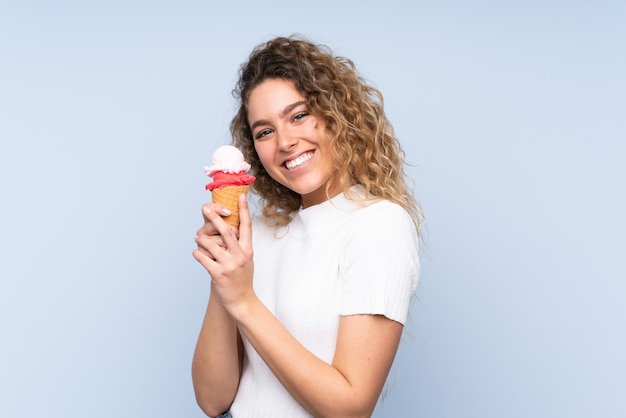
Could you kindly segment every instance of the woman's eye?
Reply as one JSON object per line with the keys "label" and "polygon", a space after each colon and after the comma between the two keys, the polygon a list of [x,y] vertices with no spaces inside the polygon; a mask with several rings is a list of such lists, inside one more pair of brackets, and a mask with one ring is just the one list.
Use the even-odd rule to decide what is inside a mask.
{"label": "woman's eye", "polygon": [[294,121],[298,121],[304,118],[310,114],[307,112],[302,112],[297,114],[294,117]]}
{"label": "woman's eye", "polygon": [[267,129],[259,131],[255,136],[255,139],[261,139],[266,136],[270,134],[271,132],[271,130]]}

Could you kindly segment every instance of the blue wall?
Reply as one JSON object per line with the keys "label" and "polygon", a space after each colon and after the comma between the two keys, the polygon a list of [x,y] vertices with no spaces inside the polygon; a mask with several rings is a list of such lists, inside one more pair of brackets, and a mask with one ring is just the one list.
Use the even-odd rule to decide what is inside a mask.
{"label": "blue wall", "polygon": [[0,417],[200,417],[190,382],[190,360],[207,299],[209,279],[191,256],[202,203],[207,199],[203,169],[215,147],[228,141],[228,123],[235,105],[230,93],[238,67],[254,45],[272,36],[300,32],[353,59],[362,73],[384,92],[387,112],[405,149],[417,192],[427,216],[422,280],[391,380],[393,386],[374,417],[480,418],[521,417],[626,417],[625,245],[626,113],[626,8],[622,2],[458,2],[313,2],[241,2],[229,6],[189,0],[174,2],[37,2],[28,0],[0,6],[0,229]]}

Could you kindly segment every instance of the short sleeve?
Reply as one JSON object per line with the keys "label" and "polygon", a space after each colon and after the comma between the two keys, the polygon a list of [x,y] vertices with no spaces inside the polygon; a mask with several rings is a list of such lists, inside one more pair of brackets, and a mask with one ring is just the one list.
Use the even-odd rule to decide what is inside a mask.
{"label": "short sleeve", "polygon": [[407,318],[411,299],[415,291],[420,273],[420,266],[418,250],[418,239],[412,219],[402,207],[388,201],[379,201],[359,210],[357,215],[351,219],[340,259],[339,271],[341,282],[341,293],[339,311],[340,315],[369,314],[383,315],[388,318],[404,324]]}

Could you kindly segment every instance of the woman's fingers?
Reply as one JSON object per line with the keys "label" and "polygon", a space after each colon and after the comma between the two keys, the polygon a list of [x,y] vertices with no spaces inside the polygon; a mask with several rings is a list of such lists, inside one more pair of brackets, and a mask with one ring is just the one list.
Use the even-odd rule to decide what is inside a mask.
{"label": "woman's fingers", "polygon": [[245,194],[241,194],[239,197],[239,212],[240,216],[239,235],[239,243],[244,251],[245,252],[251,254],[252,250],[252,227],[251,218],[249,210],[248,202]]}
{"label": "woman's fingers", "polygon": [[197,248],[193,253],[194,258],[202,264],[213,275],[218,267],[219,259],[223,261],[226,259],[226,250],[230,241],[230,248],[236,253],[241,253],[238,249],[236,231],[229,225],[225,223],[222,217],[230,215],[230,211],[218,204],[210,203],[202,205],[202,211],[204,222],[203,226],[198,229],[195,240]]}
{"label": "woman's fingers", "polygon": [[231,211],[223,206],[219,204],[215,203],[205,203],[202,207],[202,211],[205,224],[207,221],[207,217],[204,211],[209,212],[213,212],[217,213],[221,216],[227,216],[231,215]]}
{"label": "woman's fingers", "polygon": [[251,219],[245,194],[239,196],[240,219],[239,232],[227,224],[213,208],[207,206],[203,207],[203,213],[207,220],[207,224],[211,224],[215,229],[219,235],[207,235],[199,233],[196,240],[199,246],[209,258],[218,262],[225,271],[230,271],[235,270],[250,263],[252,258],[252,234]]}
{"label": "woman's fingers", "polygon": [[222,238],[225,245],[223,246],[227,246],[229,238],[232,241],[236,241],[236,233],[234,229],[222,219],[223,212],[218,212],[212,208],[203,205],[203,214],[205,217],[206,221],[205,225],[201,229],[201,231],[210,233],[202,235],[212,235],[219,234]]}
{"label": "woman's fingers", "polygon": [[206,257],[212,260],[216,260],[220,252],[225,250],[225,246],[223,241],[219,235],[210,236],[202,235],[197,235],[195,239],[197,246],[197,250]]}
{"label": "woman's fingers", "polygon": [[218,235],[219,233],[213,222],[210,219],[209,214],[216,214],[219,216],[211,218],[214,220],[223,217],[228,216],[232,213],[228,209],[218,204],[212,203],[207,203],[202,206],[203,226],[198,230],[197,235]]}

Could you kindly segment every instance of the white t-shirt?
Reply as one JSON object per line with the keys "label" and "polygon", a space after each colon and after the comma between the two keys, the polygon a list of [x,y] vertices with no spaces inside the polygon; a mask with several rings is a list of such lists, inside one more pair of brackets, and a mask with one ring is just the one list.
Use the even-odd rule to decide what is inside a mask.
{"label": "white t-shirt", "polygon": [[[322,360],[331,363],[334,355],[340,316],[354,314],[379,314],[404,324],[408,313],[410,301],[417,285],[420,269],[418,254],[418,241],[413,223],[408,213],[400,206],[385,200],[369,202],[367,206],[350,200],[341,194],[328,201],[299,211],[288,226],[275,229],[264,224],[262,219],[253,220],[254,288],[257,296],[298,341]],[[244,338],[245,353],[243,370],[237,394],[231,409],[234,418],[311,417],[309,413],[296,402],[273,374],[248,341]]]}

